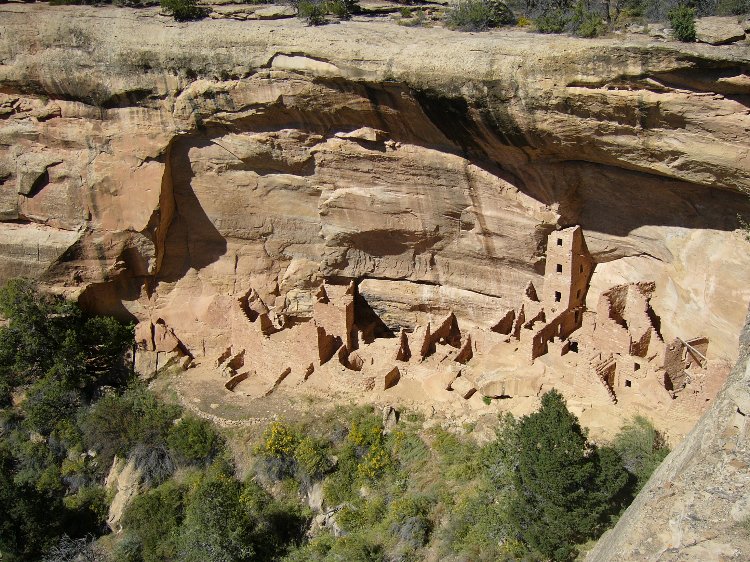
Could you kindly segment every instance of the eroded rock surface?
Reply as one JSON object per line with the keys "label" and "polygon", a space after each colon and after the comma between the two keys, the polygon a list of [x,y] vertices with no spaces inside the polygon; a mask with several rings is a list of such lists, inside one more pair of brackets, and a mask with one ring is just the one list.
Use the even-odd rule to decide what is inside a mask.
{"label": "eroded rock surface", "polygon": [[663,321],[664,340],[705,334],[716,357],[734,359],[750,267],[736,214],[750,214],[744,190],[750,187],[748,53],[745,47],[648,43],[648,38],[585,40],[534,35],[516,29],[472,36],[440,29],[408,29],[387,23],[357,22],[312,29],[299,22],[209,20],[179,25],[151,10],[3,4],[0,35],[0,277],[35,276],[92,309],[155,324],[161,320],[196,357],[227,349],[246,329],[246,322],[226,313],[251,291],[269,312],[259,315],[267,333],[311,317],[322,281],[361,279],[360,287],[393,328],[410,327],[419,311],[454,312],[460,320],[489,328],[520,303],[529,281],[541,286],[546,235],[557,227],[581,224],[596,268],[589,300],[617,283],[657,281],[651,304]]}

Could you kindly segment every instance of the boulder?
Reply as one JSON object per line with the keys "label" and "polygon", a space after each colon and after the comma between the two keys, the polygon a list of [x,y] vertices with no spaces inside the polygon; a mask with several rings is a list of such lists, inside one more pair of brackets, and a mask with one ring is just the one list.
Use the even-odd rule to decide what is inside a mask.
{"label": "boulder", "polygon": [[399,420],[400,415],[398,411],[390,405],[383,406],[382,415],[383,431],[384,435],[390,433],[395,427]]}
{"label": "boulder", "polygon": [[696,41],[713,45],[721,45],[730,44],[745,39],[745,27],[737,22],[736,17],[705,17],[697,19],[695,24],[696,32]]}

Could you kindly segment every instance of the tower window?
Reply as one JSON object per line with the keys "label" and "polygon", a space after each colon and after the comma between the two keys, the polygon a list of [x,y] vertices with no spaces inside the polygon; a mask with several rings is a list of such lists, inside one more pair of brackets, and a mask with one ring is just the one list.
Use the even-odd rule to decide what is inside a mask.
{"label": "tower window", "polygon": [[563,242],[564,241],[560,238],[557,239],[557,244],[558,246],[562,246]]}
{"label": "tower window", "polygon": [[579,272],[582,273],[584,272],[584,266],[582,265],[580,265],[580,269]]}
{"label": "tower window", "polygon": [[576,324],[579,320],[579,314],[580,314],[578,310],[577,309],[574,313],[575,320]]}
{"label": "tower window", "polygon": [[579,289],[576,294],[577,298],[580,298],[581,294],[581,290]]}
{"label": "tower window", "polygon": [[635,362],[634,365],[634,371],[636,371],[640,370],[640,366],[641,367],[639,363]]}
{"label": "tower window", "polygon": [[556,268],[557,273],[561,273],[563,272],[563,268],[562,264],[558,264],[557,263]]}
{"label": "tower window", "polygon": [[555,292],[554,294],[555,302],[560,302],[561,300],[561,296],[562,296],[560,292],[556,291]]}
{"label": "tower window", "polygon": [[632,382],[630,380],[626,379],[625,382],[625,387],[630,387],[632,386]]}

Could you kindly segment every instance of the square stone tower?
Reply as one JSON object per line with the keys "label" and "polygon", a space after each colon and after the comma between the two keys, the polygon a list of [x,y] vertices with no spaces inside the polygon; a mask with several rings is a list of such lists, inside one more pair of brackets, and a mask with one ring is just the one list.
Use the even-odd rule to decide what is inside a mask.
{"label": "square stone tower", "polygon": [[584,306],[589,281],[593,268],[593,262],[587,249],[580,225],[552,232],[548,237],[547,246],[544,285],[542,296],[542,301],[548,320],[564,311]]}

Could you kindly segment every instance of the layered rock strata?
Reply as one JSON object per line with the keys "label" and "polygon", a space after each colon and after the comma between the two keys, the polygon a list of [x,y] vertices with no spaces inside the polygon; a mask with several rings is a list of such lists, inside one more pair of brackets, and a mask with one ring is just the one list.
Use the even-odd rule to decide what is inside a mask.
{"label": "layered rock strata", "polygon": [[581,224],[596,268],[588,296],[592,310],[600,293],[621,282],[656,281],[651,305],[662,320],[665,341],[706,334],[717,357],[732,358],[748,290],[747,242],[739,231],[738,213],[750,215],[745,189],[750,188],[748,50],[743,46],[651,44],[642,36],[619,42],[541,36],[513,30],[471,36],[440,29],[405,29],[388,23],[356,22],[311,29],[296,21],[205,21],[179,25],[151,10],[3,5],[0,27],[0,277],[34,276],[96,311],[167,326],[192,356],[229,347],[246,327],[226,312],[252,291],[268,310],[267,327],[311,318],[320,282],[357,280],[370,305],[390,316],[393,325],[409,326],[422,311],[443,315],[453,309],[461,321],[489,328],[502,318],[489,312],[518,308],[528,282],[541,283],[546,236],[557,227]]}

